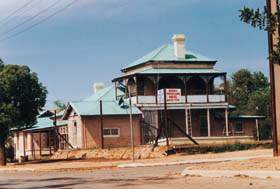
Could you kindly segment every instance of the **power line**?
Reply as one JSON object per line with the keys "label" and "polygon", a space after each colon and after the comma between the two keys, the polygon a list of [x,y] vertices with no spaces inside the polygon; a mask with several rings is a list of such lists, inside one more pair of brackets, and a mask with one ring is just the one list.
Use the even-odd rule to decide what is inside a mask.
{"label": "power line", "polygon": [[14,11],[6,17],[4,19],[0,20],[0,24],[1,23],[6,20],[7,20],[19,12],[25,8],[35,0],[31,0],[29,1],[19,8]]}
{"label": "power line", "polygon": [[[28,11],[31,10],[42,2],[43,1],[38,0],[36,1],[32,4],[31,5],[30,7],[23,9],[23,11],[19,11],[15,14],[13,15],[14,17],[17,16],[18,16],[18,17],[22,15]],[[10,22],[14,20],[9,19],[4,22],[1,22],[0,20],[0,23],[2,28]]]}
{"label": "power line", "polygon": [[80,0],[75,0],[73,1],[57,11],[47,17],[32,25],[28,27],[23,30],[16,33],[8,37],[1,39],[0,38],[0,42],[8,40],[21,34],[33,28],[42,23],[43,23],[48,20],[60,13],[67,9],[68,8],[72,6]]}
{"label": "power line", "polygon": [[13,31],[19,27],[33,20],[39,16],[43,14],[55,6],[60,2],[60,0],[56,0],[55,2],[43,10],[31,17],[25,20],[19,24],[13,27],[7,31],[1,34],[0,35],[4,35],[9,33]]}

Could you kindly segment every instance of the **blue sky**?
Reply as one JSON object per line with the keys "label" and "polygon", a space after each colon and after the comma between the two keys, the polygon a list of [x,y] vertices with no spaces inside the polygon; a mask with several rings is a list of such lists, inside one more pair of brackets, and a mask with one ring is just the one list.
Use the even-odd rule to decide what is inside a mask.
{"label": "blue sky", "polygon": [[60,100],[64,102],[83,99],[93,93],[93,83],[98,82],[104,82],[106,86],[111,85],[111,79],[121,75],[120,69],[154,49],[166,43],[172,43],[171,39],[174,34],[186,34],[186,48],[194,52],[217,60],[216,69],[228,72],[228,78],[234,72],[242,68],[246,68],[252,71],[263,71],[268,77],[268,63],[267,34],[239,21],[238,12],[244,5],[251,7],[264,7],[265,0],[184,0],[92,0],[79,0],[75,5],[36,27],[16,37],[3,41],[1,39],[8,37],[65,6],[71,0],[61,0],[58,4],[30,22],[6,34],[12,28],[49,6],[58,0],[33,0],[28,9],[3,22],[8,15],[29,0],[10,0],[8,1],[0,1],[0,57],[8,64],[28,65],[32,71],[36,72],[40,80],[49,90],[47,108],[53,107],[53,101]]}

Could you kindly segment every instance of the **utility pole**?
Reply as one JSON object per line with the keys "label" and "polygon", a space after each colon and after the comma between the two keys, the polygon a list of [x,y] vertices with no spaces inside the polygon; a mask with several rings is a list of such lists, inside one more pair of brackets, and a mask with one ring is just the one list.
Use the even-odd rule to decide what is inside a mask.
{"label": "utility pole", "polygon": [[102,100],[100,100],[100,127],[101,133],[100,131],[101,137],[101,148],[104,149],[104,143],[103,128],[103,115],[102,104]]}
{"label": "utility pole", "polygon": [[58,149],[58,139],[57,136],[58,138],[57,125],[57,113],[56,112],[58,111],[54,110],[54,151],[56,152]]}
{"label": "utility pole", "polygon": [[[280,77],[280,65],[273,63],[270,59],[269,63],[270,77],[270,83],[272,104],[272,112],[273,140],[273,155],[275,156],[279,156],[279,150],[280,132],[279,134],[280,128]],[[279,28],[276,28],[276,29],[274,33],[270,32],[268,32],[268,39],[269,53],[270,55],[273,51],[274,45],[278,44],[279,33]],[[278,0],[266,0],[267,10],[268,14],[273,14],[278,12]]]}

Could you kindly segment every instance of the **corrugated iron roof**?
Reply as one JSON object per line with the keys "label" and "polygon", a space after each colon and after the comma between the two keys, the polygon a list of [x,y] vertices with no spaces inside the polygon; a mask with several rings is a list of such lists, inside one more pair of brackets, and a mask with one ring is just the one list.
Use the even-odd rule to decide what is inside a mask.
{"label": "corrugated iron roof", "polygon": [[[125,115],[129,114],[129,107],[127,103],[123,105],[119,105],[119,103],[115,98],[115,88],[114,86],[110,86],[99,91],[87,98],[81,101],[73,101],[69,103],[80,116],[95,115],[100,115],[100,100],[102,100],[103,106],[102,105],[103,111],[103,115]],[[137,108],[133,106],[132,109],[132,114],[141,114],[141,111]],[[117,94],[120,95],[124,95],[123,91],[118,88],[117,89]]]}
{"label": "corrugated iron roof", "polygon": [[174,49],[174,45],[172,44],[166,44],[156,49],[139,59],[130,64],[123,69],[126,69],[146,62],[153,61],[173,61],[184,62],[188,61],[189,62],[216,62],[216,60],[213,60],[207,57],[194,53],[190,51],[186,51],[186,53],[185,58],[178,58],[175,56]]}
{"label": "corrugated iron roof", "polygon": [[137,74],[208,74],[212,73],[221,74],[226,74],[226,72],[222,72],[214,69],[182,69],[155,69],[151,68],[143,71],[137,72]]}
{"label": "corrugated iron roof", "polygon": [[[98,91],[94,94],[90,96],[83,100],[84,101],[98,101],[102,100],[107,101],[105,100],[110,101],[115,99],[115,90],[114,86],[110,86]],[[120,95],[124,94],[119,88],[117,94]]]}
{"label": "corrugated iron roof", "polygon": [[[33,128],[27,129],[24,131],[30,131],[43,129],[51,127],[53,127],[53,120],[50,119],[50,117],[44,117],[40,118],[37,118],[37,124],[34,125]],[[67,125],[67,121],[62,121],[64,122],[57,122],[57,126]]]}
{"label": "corrugated iron roof", "polygon": [[[78,102],[72,102],[70,103],[73,108],[75,109],[80,116],[96,115],[100,115],[100,102],[98,101],[82,101]],[[129,113],[129,107],[127,104],[125,105],[120,106],[117,101],[102,101],[102,111],[103,115],[128,115]],[[132,114],[141,114],[141,113],[136,107],[132,107]]]}

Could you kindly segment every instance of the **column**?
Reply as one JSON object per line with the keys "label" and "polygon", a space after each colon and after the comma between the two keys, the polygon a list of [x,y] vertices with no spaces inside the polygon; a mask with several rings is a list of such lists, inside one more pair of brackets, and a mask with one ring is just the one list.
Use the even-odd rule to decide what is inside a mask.
{"label": "column", "polygon": [[189,120],[188,115],[188,110],[186,107],[185,111],[185,115],[186,125],[186,132],[189,136],[189,125],[188,118]]}
{"label": "column", "polygon": [[40,158],[42,155],[42,145],[41,142],[42,144],[41,137],[42,139],[41,135],[41,131],[39,131],[39,140],[40,154]]}
{"label": "column", "polygon": [[257,134],[256,132],[257,136],[257,141],[259,141],[259,132],[258,123],[258,119],[256,119],[256,130]]}
{"label": "column", "polygon": [[225,120],[226,132],[226,136],[229,136],[228,121],[228,110],[229,109],[225,108]]}
{"label": "column", "polygon": [[208,130],[208,137],[212,136],[211,135],[211,130],[210,117],[210,110],[208,107],[207,112],[207,116]]}
{"label": "column", "polygon": [[227,84],[226,75],[223,76],[224,82],[224,88],[225,102],[227,102],[228,101],[227,96]]}
{"label": "column", "polygon": [[23,145],[24,155],[25,158],[26,154],[26,145],[25,147],[26,137],[25,139],[26,136],[24,132],[23,133]]}

